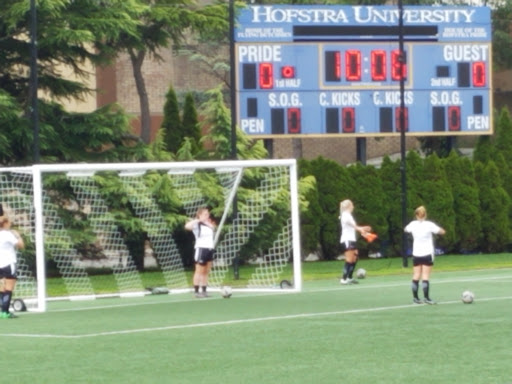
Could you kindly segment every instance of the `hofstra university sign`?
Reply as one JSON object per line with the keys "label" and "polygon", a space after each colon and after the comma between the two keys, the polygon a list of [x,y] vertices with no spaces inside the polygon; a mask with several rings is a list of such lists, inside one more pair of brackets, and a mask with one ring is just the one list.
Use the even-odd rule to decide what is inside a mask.
{"label": "hofstra university sign", "polygon": [[[237,24],[235,34],[235,41],[297,41],[326,39],[331,40],[342,40],[344,35],[350,35],[352,40],[358,38],[365,40],[370,36],[381,36],[381,40],[387,37],[391,40],[395,39],[398,33],[398,26],[400,19],[400,13],[397,7],[387,6],[320,6],[254,5],[242,9],[237,18]],[[455,37],[459,40],[466,35],[469,42],[475,38],[491,40],[491,34],[489,22],[491,10],[487,7],[435,6],[405,6],[402,14],[403,24],[406,28],[404,32],[405,37],[415,36],[419,39],[440,41],[449,40]],[[348,28],[355,28],[351,34]],[[461,28],[468,28],[461,33]],[[453,28],[458,28],[456,34]]]}
{"label": "hofstra university sign", "polygon": [[[329,8],[307,8],[303,9],[291,8],[278,8],[275,6],[252,6],[252,23],[282,23],[305,24],[325,24],[334,23],[349,24],[353,23],[358,24],[397,24],[399,20],[399,10],[395,8],[379,8],[372,6],[361,6]],[[403,16],[404,23],[424,24],[441,23],[464,23],[469,24],[475,22],[475,9],[439,8],[430,7],[427,9],[404,9]]]}

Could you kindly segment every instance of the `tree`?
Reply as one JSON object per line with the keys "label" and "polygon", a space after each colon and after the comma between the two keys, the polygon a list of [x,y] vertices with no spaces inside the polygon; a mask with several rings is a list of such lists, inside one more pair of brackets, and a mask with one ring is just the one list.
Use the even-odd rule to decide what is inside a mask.
{"label": "tree", "polygon": [[164,141],[169,152],[176,153],[182,144],[184,139],[182,130],[179,110],[177,97],[173,87],[171,85],[166,95],[166,100],[164,106],[164,115],[161,127],[162,131],[163,129]]}
{"label": "tree", "polygon": [[303,196],[305,203],[305,209],[301,213],[301,248],[305,254],[319,251],[319,244],[321,220],[321,208],[319,202],[319,197],[316,179],[314,178],[310,160],[300,159],[298,163],[298,174],[301,179],[308,180],[312,188],[311,187],[307,193],[300,191],[298,196]]}
{"label": "tree", "polygon": [[[220,86],[207,92],[209,98],[202,107],[204,119],[202,123],[205,128],[208,132],[201,140],[201,144],[211,143],[214,147],[209,150],[207,156],[211,159],[222,160],[232,158],[231,127],[231,115],[229,110],[225,105]],[[244,134],[237,126],[236,131],[236,148],[238,159],[262,159],[266,157],[267,153],[261,140],[255,140]]]}
{"label": "tree", "polygon": [[426,204],[421,193],[422,186],[425,180],[425,177],[423,160],[416,151],[409,151],[406,156],[406,174],[407,178],[406,182],[407,190],[407,212],[412,216],[412,214],[417,207]]}
{"label": "tree", "polygon": [[502,182],[497,168],[494,161],[490,160],[485,164],[480,162],[476,162],[475,167],[476,182],[479,187],[479,191],[481,218],[483,238],[481,245],[481,249],[485,252],[501,252],[510,241],[510,226],[508,214],[510,209],[510,198],[502,187]]}
{"label": "tree", "polygon": [[509,110],[504,107],[499,113],[496,125],[495,142],[496,149],[503,154],[506,163],[512,168],[512,122]]}
{"label": "tree", "polygon": [[356,222],[366,225],[370,225],[375,233],[379,235],[379,240],[368,245],[365,241],[361,242],[362,248],[367,248],[372,251],[378,251],[381,242],[387,243],[388,237],[387,210],[384,204],[386,198],[381,181],[378,175],[378,170],[373,166],[364,166],[359,163],[355,165],[348,167],[348,171],[356,186],[356,191],[353,195],[352,199],[356,209],[354,215],[356,218]]}
{"label": "tree", "polygon": [[333,259],[338,256],[339,252],[340,224],[339,218],[340,214],[339,207],[339,203],[345,199],[352,198],[356,191],[355,184],[351,178],[346,168],[341,166],[333,161],[319,157],[311,162],[311,171],[317,182],[320,211],[319,223],[320,221],[319,241],[323,257],[327,259]]}
{"label": "tree", "polygon": [[478,186],[475,179],[475,175],[473,165],[469,158],[458,156],[453,150],[448,157],[443,160],[444,167],[449,184],[451,188],[453,199],[453,206],[455,221],[454,241],[455,245],[454,251],[464,253],[469,252],[473,252],[477,250],[481,239],[481,222]]}
{"label": "tree", "polygon": [[512,26],[511,22],[512,18],[512,5],[510,1],[505,1],[499,3],[492,11],[493,35],[492,39],[493,43],[493,64],[496,69],[508,69],[512,68]]}
{"label": "tree", "polygon": [[213,36],[227,33],[229,25],[227,14],[227,5],[218,3],[199,8],[194,2],[187,0],[137,0],[143,11],[137,18],[137,28],[136,33],[128,34],[123,34],[116,38],[109,40],[109,44],[118,52],[127,52],[131,62],[136,87],[139,97],[141,120],[141,137],[147,144],[150,139],[151,120],[148,94],[142,69],[144,61],[149,57],[157,61],[162,61],[159,51],[163,48],[167,48],[172,44],[178,48],[181,44],[185,35],[190,28],[198,33]]}
{"label": "tree", "polygon": [[189,139],[190,141],[191,150],[193,154],[198,154],[202,148],[200,141],[201,141],[201,130],[199,125],[197,111],[195,106],[195,102],[192,93],[186,93],[183,109],[182,125],[184,137]]}
{"label": "tree", "polygon": [[451,188],[447,178],[441,161],[437,155],[434,154],[427,157],[424,162],[424,179],[422,187],[418,192],[424,205],[427,207],[428,215],[431,218],[446,230],[446,234],[438,239],[438,246],[450,251],[453,247],[455,239],[455,215],[453,205],[454,201]]}
{"label": "tree", "polygon": [[[80,81],[88,75],[85,64],[99,65],[111,59],[113,52],[106,42],[122,33],[133,34],[136,30],[134,16],[140,9],[134,0],[111,0],[109,8],[97,1],[87,0],[66,1],[48,0],[37,3],[38,19],[38,78],[40,94],[44,94],[46,98],[39,98],[41,156],[43,161],[110,160],[138,160],[145,156],[144,149],[130,133],[129,122],[125,113],[117,106],[107,106],[91,113],[75,113],[67,111],[59,104],[63,99],[76,100],[93,91]],[[11,165],[30,162],[34,139],[29,108],[31,104],[29,88],[33,87],[29,80],[30,49],[27,37],[29,33],[29,2],[5,0],[0,11],[0,84],[5,96],[3,103],[10,103],[16,114],[4,113],[0,115],[0,134],[9,145],[9,150],[2,151],[2,163]],[[60,72],[69,68],[78,80],[65,79]]]}
{"label": "tree", "polygon": [[401,182],[400,161],[398,160],[393,162],[388,156],[385,156],[380,169],[379,174],[384,195],[384,199],[383,204],[386,208],[386,219],[389,232],[385,235],[379,232],[379,236],[386,242],[383,248],[385,255],[390,254],[400,254],[403,234],[402,210],[401,193]]}

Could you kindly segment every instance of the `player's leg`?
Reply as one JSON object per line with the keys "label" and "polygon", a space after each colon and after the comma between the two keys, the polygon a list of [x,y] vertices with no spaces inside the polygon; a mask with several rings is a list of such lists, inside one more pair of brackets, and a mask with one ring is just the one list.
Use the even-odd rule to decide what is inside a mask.
{"label": "player's leg", "polygon": [[16,269],[15,265],[11,265],[4,268],[3,276],[5,276],[2,290],[1,295],[1,309],[0,318],[10,318],[17,317],[10,313],[9,311],[12,298],[12,294],[14,290],[17,280]]}
{"label": "player's leg", "polygon": [[204,295],[204,296],[208,296],[207,294],[208,280],[209,274],[211,270],[213,262],[210,258],[205,265],[204,268],[203,280],[202,291]]}
{"label": "player's leg", "polygon": [[344,262],[342,270],[342,277],[340,280],[340,284],[347,284],[348,282],[347,278],[348,276],[348,266],[347,262],[348,252],[348,242],[342,242],[341,245],[342,250],[344,257]]}
{"label": "player's leg", "polygon": [[198,263],[200,249],[196,247],[194,254],[194,260],[195,266],[193,278],[194,291],[196,296],[199,294],[200,274],[199,270],[200,266]]}
{"label": "player's leg", "polygon": [[358,250],[354,248],[353,253],[350,264],[348,268],[348,276],[349,282],[353,284],[357,284],[359,282],[358,281],[353,279],[353,274],[355,270],[358,259]]}
{"label": "player's leg", "polygon": [[201,248],[197,248],[195,252],[195,269],[193,281],[195,293],[196,297],[204,297],[204,285],[205,287],[204,279],[207,261],[205,259],[205,250]]}
{"label": "player's leg", "polygon": [[346,245],[346,249],[344,253],[345,259],[343,270],[343,275],[340,281],[341,284],[349,284],[353,281],[351,276],[353,275],[354,267],[355,269],[355,264],[357,257],[355,246],[355,243],[349,241]]}
{"label": "player's leg", "polygon": [[422,267],[423,266],[415,261],[417,260],[413,260],[413,276],[411,286],[413,297],[413,302],[417,304],[421,303],[421,302],[418,296],[419,286],[419,281],[421,277]]}
{"label": "player's leg", "polygon": [[422,272],[422,287],[424,295],[424,302],[428,304],[435,304],[435,303],[430,297],[429,293],[430,285],[429,281],[430,275],[432,269],[432,265],[431,260],[427,265],[423,265]]}

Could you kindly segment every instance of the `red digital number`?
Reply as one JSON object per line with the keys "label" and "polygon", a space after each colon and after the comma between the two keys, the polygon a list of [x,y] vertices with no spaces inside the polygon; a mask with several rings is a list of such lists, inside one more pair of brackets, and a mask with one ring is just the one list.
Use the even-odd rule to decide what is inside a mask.
{"label": "red digital number", "polygon": [[403,117],[403,122],[404,132],[407,132],[409,127],[408,112],[408,107],[404,107],[403,111],[401,107],[396,107],[395,110],[395,122],[396,130],[397,132],[401,132],[401,124],[402,126],[401,120]]}
{"label": "red digital number", "polygon": [[273,67],[272,63],[261,63],[259,66],[259,84],[261,89],[272,89],[273,87]]}
{"label": "red digital number", "polygon": [[353,133],[355,130],[355,109],[352,107],[346,107],[342,108],[342,131],[345,133]]}
{"label": "red digital number", "polygon": [[485,62],[474,62],[472,65],[472,74],[473,86],[478,87],[484,87],[486,84]]}
{"label": "red digital number", "polygon": [[460,118],[461,110],[459,106],[449,106],[448,109],[448,129],[451,131],[460,131],[461,125],[461,120]]}
{"label": "red digital number", "polygon": [[361,81],[361,52],[358,50],[347,50],[345,53],[345,65],[346,81]]}
{"label": "red digital number", "polygon": [[393,50],[391,53],[391,76],[392,80],[399,81],[407,78],[407,64],[405,58],[405,51],[403,59],[400,50]]}
{"label": "red digital number", "polygon": [[287,111],[288,128],[288,132],[291,133],[300,133],[301,129],[301,112],[300,108],[289,108]]}
{"label": "red digital number", "polygon": [[386,81],[386,52],[383,50],[371,50],[371,75],[372,81]]}

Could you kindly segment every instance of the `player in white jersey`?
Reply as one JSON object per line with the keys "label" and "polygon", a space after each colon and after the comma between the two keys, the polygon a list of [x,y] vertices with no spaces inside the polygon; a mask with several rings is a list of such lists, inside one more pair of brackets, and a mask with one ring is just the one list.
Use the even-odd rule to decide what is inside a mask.
{"label": "player in white jersey", "polygon": [[207,290],[208,278],[213,262],[214,252],[214,236],[216,227],[215,222],[211,219],[209,209],[203,207],[198,210],[196,214],[196,218],[189,221],[185,224],[185,229],[192,231],[195,237],[195,252],[194,256],[195,266],[195,270],[193,280],[195,294],[197,298],[208,297]]}
{"label": "player in white jersey", "polygon": [[18,317],[9,312],[12,295],[17,279],[16,265],[17,261],[16,249],[20,249],[24,248],[24,244],[23,240],[17,231],[11,229],[11,222],[4,214],[0,218],[0,279],[4,281],[0,290],[1,309],[0,318],[13,318]]}
{"label": "player in white jersey", "polygon": [[340,281],[341,284],[352,284],[358,282],[352,278],[358,258],[358,252],[356,246],[356,232],[363,234],[371,231],[371,226],[358,226],[355,221],[352,215],[354,208],[354,206],[351,200],[345,200],[340,203],[341,236],[340,241],[344,254],[345,261],[343,269],[343,275]]}
{"label": "player in white jersey", "polygon": [[445,235],[445,230],[427,219],[427,213],[424,206],[420,206],[415,211],[415,219],[407,225],[404,229],[406,233],[411,233],[413,238],[413,247],[412,251],[413,261],[413,273],[412,284],[413,302],[417,304],[422,303],[418,296],[419,284],[419,280],[422,279],[422,288],[424,296],[424,302],[428,304],[436,304],[430,299],[429,292],[429,280],[434,261],[435,252],[433,235]]}

